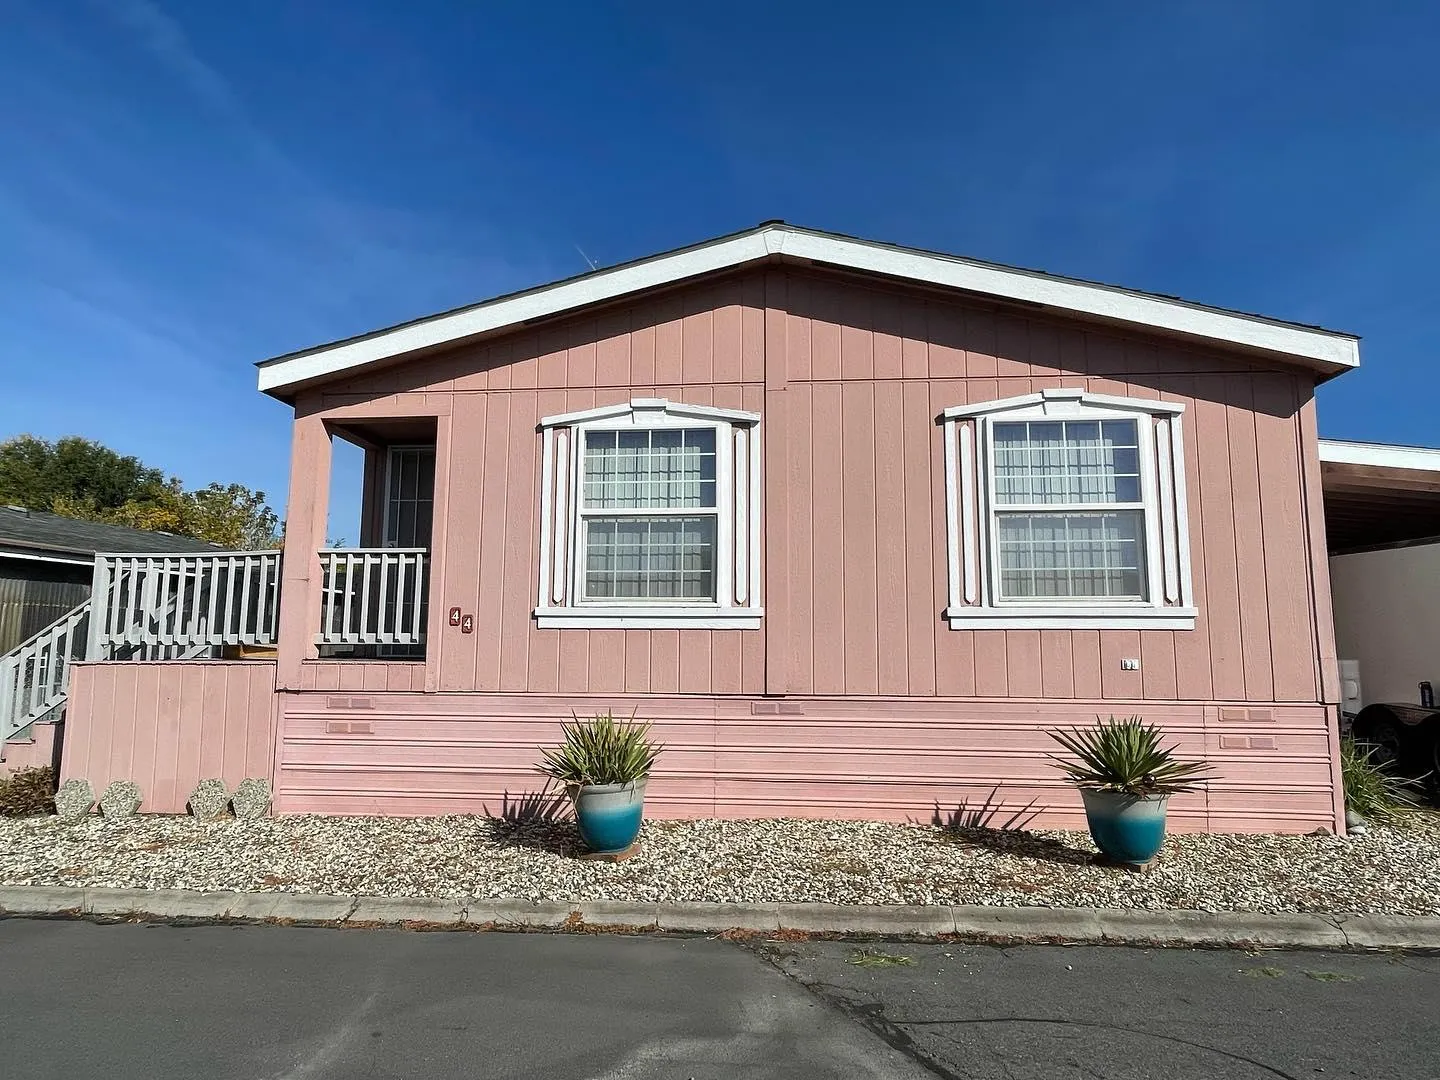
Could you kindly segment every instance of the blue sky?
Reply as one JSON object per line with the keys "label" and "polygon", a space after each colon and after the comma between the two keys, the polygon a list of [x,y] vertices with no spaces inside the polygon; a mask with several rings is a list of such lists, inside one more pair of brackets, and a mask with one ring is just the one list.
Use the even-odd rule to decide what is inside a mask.
{"label": "blue sky", "polygon": [[[288,451],[288,410],[254,391],[254,360],[584,270],[577,246],[600,264],[622,261],[773,218],[1172,294],[1361,333],[1363,368],[1321,390],[1322,435],[1435,445],[1433,314],[1440,294],[1440,83],[1433,75],[1440,6],[1301,2],[1160,4],[567,4],[201,2],[197,0],[0,0],[0,367],[0,433],[86,434],[195,483],[239,481],[266,490],[282,513]],[[350,463],[340,476],[331,534],[354,540],[358,480]]]}

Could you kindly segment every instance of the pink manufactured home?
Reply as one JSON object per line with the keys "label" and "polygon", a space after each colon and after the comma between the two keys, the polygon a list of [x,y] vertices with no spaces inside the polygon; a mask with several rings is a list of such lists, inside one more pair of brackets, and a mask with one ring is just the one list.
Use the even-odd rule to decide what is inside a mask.
{"label": "pink manufactured home", "polygon": [[[1338,694],[1315,420],[1315,385],[1359,362],[1352,336],[1115,288],[770,223],[746,232],[262,363],[259,388],[294,408],[293,458],[284,552],[99,560],[87,662],[73,666],[62,773],[102,784],[120,775],[140,782],[150,810],[177,811],[200,776],[270,776],[279,813],[468,814],[539,785],[532,766],[564,717],[609,709],[654,720],[667,747],[647,803],[653,816],[819,816],[918,819],[997,789],[1003,802],[1044,807],[1040,824],[1080,826],[1080,800],[1047,762],[1047,728],[1139,713],[1215,764],[1219,779],[1171,806],[1175,827],[1221,831],[1343,829],[1335,742]],[[365,448],[362,547],[324,550],[333,439]]]}

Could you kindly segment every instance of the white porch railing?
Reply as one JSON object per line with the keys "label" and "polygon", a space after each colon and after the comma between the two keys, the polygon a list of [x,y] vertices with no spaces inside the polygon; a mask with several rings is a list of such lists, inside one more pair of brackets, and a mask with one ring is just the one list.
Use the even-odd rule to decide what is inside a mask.
{"label": "white porch railing", "polygon": [[149,658],[168,658],[205,651],[224,645],[272,645],[276,639],[280,576],[279,551],[183,554],[97,554],[92,591],[94,610],[90,625],[88,659],[116,659],[139,655]]}
{"label": "white porch railing", "polygon": [[[69,667],[76,660],[189,659],[210,656],[222,645],[271,645],[276,644],[280,586],[279,551],[178,554],[97,554],[91,598],[0,658],[0,745],[38,720],[57,714],[67,699]],[[315,640],[320,645],[418,646],[425,644],[429,563],[427,549],[344,549],[321,551],[322,582],[320,631]]]}
{"label": "white porch railing", "polygon": [[90,604],[88,600],[0,658],[0,756],[3,756],[3,743],[63,704],[66,698],[70,662],[83,658],[86,647]]}
{"label": "white porch railing", "polygon": [[396,549],[333,549],[321,551],[322,584],[320,629],[314,641],[320,645],[416,645],[424,643],[428,576],[428,551],[422,548]]}

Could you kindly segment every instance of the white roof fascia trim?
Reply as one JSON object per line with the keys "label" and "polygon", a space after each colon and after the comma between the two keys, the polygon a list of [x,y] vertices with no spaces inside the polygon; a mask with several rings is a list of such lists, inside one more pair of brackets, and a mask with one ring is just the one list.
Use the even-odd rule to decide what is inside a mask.
{"label": "white roof fascia trim", "polygon": [[7,548],[0,542],[0,559],[13,559],[82,566],[93,566],[94,560],[77,555],[59,554],[50,554],[45,551],[38,549],[31,551],[20,551]]}
{"label": "white roof fascia trim", "polygon": [[1422,471],[1440,471],[1440,449],[1402,446],[1388,444],[1347,442],[1321,439],[1319,443],[1319,457],[1322,462]]}
{"label": "white roof fascia trim", "polygon": [[761,417],[759,413],[723,408],[689,405],[658,398],[634,398],[630,402],[544,417],[539,421],[539,427],[567,426],[617,417],[632,413],[661,412],[673,416],[726,422],[745,425],[759,423]]}
{"label": "white roof fascia trim", "polygon": [[1359,343],[1354,336],[1276,323],[1257,317],[1205,309],[1192,304],[1020,270],[812,232],[785,225],[770,225],[747,233],[462,310],[262,365],[257,376],[260,391],[271,391],[398,356],[752,262],[775,254],[1039,305],[1062,312],[1085,315],[1298,357],[1338,371],[1359,366]]}
{"label": "white roof fascia trim", "polygon": [[769,253],[766,232],[748,234],[577,280],[375,334],[363,339],[280,361],[259,369],[259,390],[267,391],[336,373],[394,356],[435,346],[727,268],[763,258]]}
{"label": "white roof fascia trim", "polygon": [[840,239],[791,228],[783,250],[786,255],[842,265],[846,267],[1037,304],[1077,313],[1295,356],[1345,369],[1359,366],[1359,343],[1353,336],[1275,323],[1264,319],[1200,308],[1182,301],[1164,299],[1100,285],[1083,283],[1022,270],[996,267],[954,257],[910,251],[856,240]]}
{"label": "white roof fascia trim", "polygon": [[941,415],[946,419],[965,418],[1010,411],[1050,401],[1070,401],[1085,405],[1148,413],[1152,415],[1178,415],[1184,412],[1184,404],[1155,400],[1089,393],[1078,389],[1054,388],[1035,393],[973,404],[946,408]]}

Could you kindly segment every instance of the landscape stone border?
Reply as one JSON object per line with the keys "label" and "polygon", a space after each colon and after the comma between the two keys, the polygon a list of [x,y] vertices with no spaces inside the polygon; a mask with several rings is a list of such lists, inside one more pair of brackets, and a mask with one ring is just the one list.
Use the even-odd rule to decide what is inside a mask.
{"label": "landscape stone border", "polygon": [[191,814],[198,819],[210,821],[219,820],[228,814],[230,803],[230,794],[223,780],[216,778],[206,778],[198,781],[187,802]]}
{"label": "landscape stone border", "polygon": [[244,778],[239,784],[231,799],[231,804],[237,819],[257,819],[265,816],[270,809],[272,798],[269,782],[258,778]]}
{"label": "landscape stone border", "polygon": [[93,789],[88,780],[81,778],[73,778],[65,781],[60,785],[54,797],[54,801],[59,819],[69,823],[74,823],[89,815],[95,804],[95,797]]}
{"label": "landscape stone border", "polygon": [[1440,917],[1343,914],[1303,914],[958,906],[842,905],[806,903],[633,903],[617,901],[551,902],[318,895],[293,893],[0,886],[0,915],[296,923],[357,927],[398,926],[432,929],[603,930],[693,933],[803,931],[819,935],[921,938],[953,937],[984,942],[1054,942],[1167,946],[1229,946],[1322,949],[1440,949]]}
{"label": "landscape stone border", "polygon": [[122,818],[133,817],[137,812],[143,800],[142,790],[135,782],[124,779],[116,779],[109,784],[99,799],[99,804],[102,815],[107,818]]}

